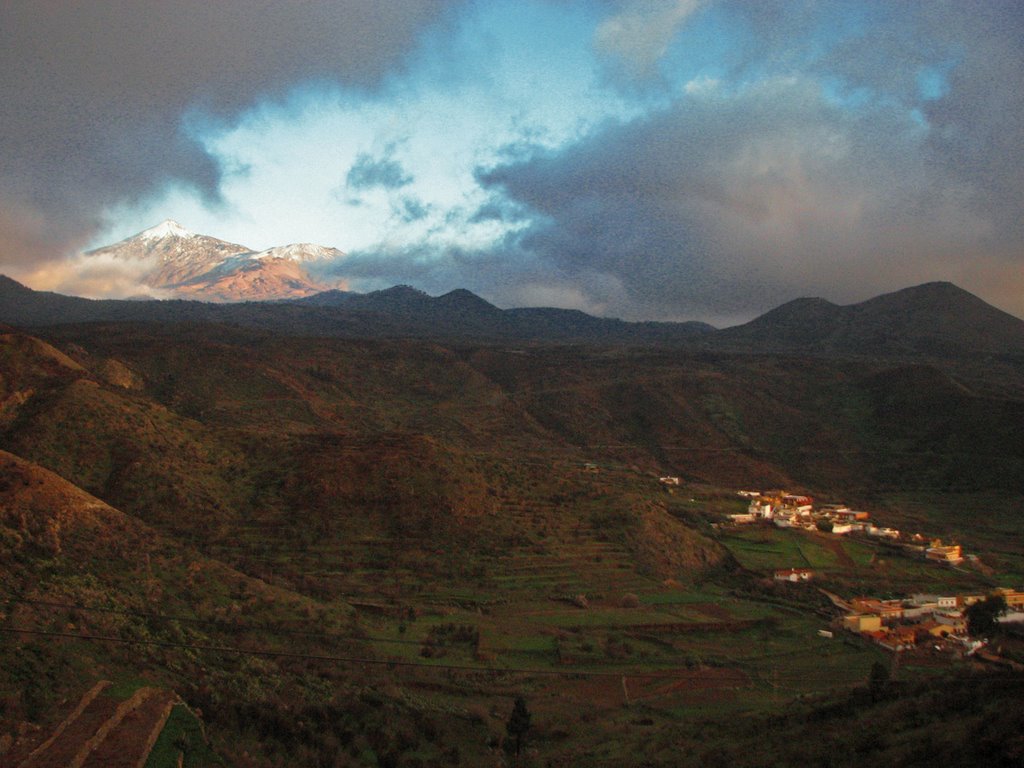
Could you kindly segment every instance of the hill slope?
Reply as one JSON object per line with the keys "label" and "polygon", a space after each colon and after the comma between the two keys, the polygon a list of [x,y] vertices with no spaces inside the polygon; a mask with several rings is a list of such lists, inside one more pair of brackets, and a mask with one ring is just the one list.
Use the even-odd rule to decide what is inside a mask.
{"label": "hill slope", "polygon": [[[115,324],[47,327],[44,337],[0,333],[0,447],[19,456],[1,455],[0,584],[13,596],[0,611],[0,679],[14,719],[97,669],[160,678],[202,708],[238,763],[325,764],[409,762],[491,763],[513,698],[528,692],[543,753],[588,763],[596,730],[624,750],[642,722],[622,697],[635,697],[661,733],[677,733],[681,708],[704,715],[709,697],[723,707],[763,706],[775,664],[790,664],[792,695],[863,682],[878,651],[856,643],[824,642],[814,631],[825,624],[817,594],[782,591],[741,570],[709,520],[744,507],[733,489],[759,485],[811,490],[852,502],[884,492],[957,491],[954,524],[969,532],[999,516],[1000,546],[1017,530],[1024,475],[1024,399],[991,395],[939,366],[903,361],[721,353],[675,348],[293,337],[219,324]],[[499,312],[464,294],[434,299],[399,288],[383,298],[413,307],[444,301],[474,317]],[[899,559],[923,592],[954,578],[979,589],[980,577]],[[848,577],[858,585],[892,574],[868,552],[859,554]],[[812,532],[774,554],[781,559],[818,557],[820,535]],[[645,742],[636,753],[670,760],[678,744]],[[84,628],[108,641],[29,635],[28,630],[80,635]],[[661,486],[661,474],[682,475],[681,488]],[[1005,502],[995,512],[984,507],[994,495]],[[24,699],[29,679],[45,684]]]}
{"label": "hill slope", "polygon": [[744,325],[720,331],[714,337],[715,343],[731,348],[884,356],[973,357],[991,355],[1024,355],[1024,321],[995,308],[973,295],[949,283],[936,282],[905,289],[850,306],[838,306],[820,299],[799,299],[788,303]]}

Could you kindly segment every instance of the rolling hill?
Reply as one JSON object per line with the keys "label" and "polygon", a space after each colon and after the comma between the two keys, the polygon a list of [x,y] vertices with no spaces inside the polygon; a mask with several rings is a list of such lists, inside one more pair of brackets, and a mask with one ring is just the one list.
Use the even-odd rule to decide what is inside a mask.
{"label": "rolling hill", "polygon": [[[1012,575],[1024,558],[1018,551],[1024,477],[1024,399],[1012,385],[1017,323],[947,286],[926,286],[846,309],[815,300],[781,308],[745,328],[717,332],[610,321],[561,310],[501,310],[464,290],[433,298],[405,286],[370,294],[327,293],[299,302],[213,305],[196,302],[96,302],[38,293],[2,280],[4,320],[34,327],[0,332],[0,659],[0,738],[44,719],[99,674],[126,686],[143,682],[174,689],[203,711],[219,752],[238,764],[482,764],[497,757],[512,699],[526,695],[537,724],[531,738],[555,764],[619,764],[637,755],[664,765],[711,701],[725,719],[706,723],[715,740],[694,761],[736,754],[746,742],[723,731],[725,720],[774,716],[770,703],[782,695],[834,696],[859,717],[894,710],[859,705],[856,690],[880,652],[855,642],[825,642],[816,634],[831,615],[818,594],[773,587],[769,568],[813,561],[830,589],[984,590],[994,583],[979,572],[949,571],[807,533],[783,546],[760,530],[742,541],[711,526],[744,506],[735,488],[782,487],[863,505],[930,532],[954,532]],[[781,755],[802,752],[781,737],[771,743]],[[811,699],[806,716],[828,719],[827,710]],[[893,329],[874,355],[874,328]],[[678,489],[657,482],[665,473],[682,478]],[[785,732],[807,736],[802,724],[786,721]],[[980,333],[1000,343],[970,346]],[[860,752],[889,756],[885,744]]]}

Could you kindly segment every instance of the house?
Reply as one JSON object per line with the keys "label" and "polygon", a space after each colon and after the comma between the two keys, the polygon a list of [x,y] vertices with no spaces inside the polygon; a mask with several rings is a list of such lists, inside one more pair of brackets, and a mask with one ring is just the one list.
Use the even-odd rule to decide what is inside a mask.
{"label": "house", "polygon": [[896,652],[913,649],[916,644],[916,630],[912,627],[902,626],[890,628],[878,642],[883,647]]}
{"label": "house", "polygon": [[951,628],[947,625],[942,624],[934,620],[928,620],[917,625],[917,629],[920,634],[926,634],[933,637],[942,638],[949,636],[952,632]]}
{"label": "house", "polygon": [[934,604],[922,606],[905,606],[903,611],[902,618],[907,621],[921,621],[930,620],[934,612],[938,606]]}
{"label": "house", "polygon": [[857,633],[880,632],[882,628],[881,620],[880,616],[868,614],[851,614],[843,617],[843,628],[849,631]]}
{"label": "house", "polygon": [[861,613],[872,614],[877,616],[884,621],[890,621],[901,618],[904,610],[902,602],[898,600],[882,600],[875,598],[869,598],[861,597],[851,599],[851,604],[855,610]]}
{"label": "house", "polygon": [[838,535],[842,535],[846,534],[850,532],[854,529],[853,525],[849,523],[833,523],[831,530],[831,533]]}
{"label": "house", "polygon": [[967,630],[966,620],[963,614],[958,611],[947,611],[943,612],[936,612],[933,619],[939,624],[946,628],[950,634],[964,634]]}
{"label": "house", "polygon": [[1008,608],[1024,608],[1024,591],[1010,589],[1008,588],[1000,588],[996,590],[996,594],[1002,595],[1006,601]]}
{"label": "house", "polygon": [[820,505],[820,510],[825,513],[830,514],[835,514],[841,511],[848,510],[848,507],[840,503],[829,503]]}
{"label": "house", "polygon": [[836,519],[845,522],[850,523],[867,520],[871,516],[867,512],[851,510],[847,508],[842,508],[831,513]]}
{"label": "house", "polygon": [[877,527],[873,525],[867,525],[864,529],[869,536],[882,537],[894,539],[897,539],[901,536],[899,530],[886,527]]}
{"label": "house", "polygon": [[772,504],[768,501],[756,499],[751,501],[748,507],[748,513],[759,519],[773,519],[774,511]]}
{"label": "house", "polygon": [[659,482],[665,485],[674,486],[680,486],[680,478],[675,476],[665,476],[659,478]]}
{"label": "house", "polygon": [[909,602],[913,605],[919,607],[927,607],[933,610],[940,609],[956,609],[959,603],[960,598],[956,596],[943,596],[925,593],[916,593],[910,596]]}
{"label": "house", "polygon": [[791,569],[776,570],[772,578],[776,581],[783,581],[794,582],[809,581],[813,576],[813,570],[806,568],[795,568]]}
{"label": "house", "polygon": [[749,524],[755,522],[754,516],[748,513],[742,513],[738,514],[731,514],[727,517],[735,524]]}
{"label": "house", "polygon": [[925,556],[927,560],[954,565],[957,565],[963,562],[962,549],[960,545],[942,545],[940,541],[936,540],[932,545],[925,550]]}
{"label": "house", "polygon": [[784,494],[781,498],[781,504],[785,507],[799,510],[805,507],[809,512],[813,505],[813,498],[808,496],[791,494]]}
{"label": "house", "polygon": [[759,491],[742,490],[737,492],[739,496],[750,499],[756,498],[762,495]]}

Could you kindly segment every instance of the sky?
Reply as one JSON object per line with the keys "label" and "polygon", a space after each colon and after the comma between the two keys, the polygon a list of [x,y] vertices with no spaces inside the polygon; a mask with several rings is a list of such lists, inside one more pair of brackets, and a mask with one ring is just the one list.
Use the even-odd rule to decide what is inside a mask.
{"label": "sky", "polygon": [[434,294],[465,287],[500,306],[561,306],[627,319],[704,320],[720,326],[740,322],[796,297],[815,296],[846,304],[919,283],[948,279],[1018,317],[1024,314],[1024,10],[1017,1],[869,0],[310,0],[299,3],[248,0],[132,2],[128,0],[8,0],[0,6],[0,271],[37,289],[102,296],[139,292],[123,279],[86,281],[87,249],[113,243],[170,217],[191,230],[258,249],[298,242],[315,242],[345,251],[334,276],[357,291],[408,283]]}

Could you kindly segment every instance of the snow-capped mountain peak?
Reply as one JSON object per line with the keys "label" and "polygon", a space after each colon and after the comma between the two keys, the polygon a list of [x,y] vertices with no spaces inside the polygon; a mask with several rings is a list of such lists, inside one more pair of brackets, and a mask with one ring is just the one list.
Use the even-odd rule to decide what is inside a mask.
{"label": "snow-capped mountain peak", "polygon": [[290,261],[301,262],[320,261],[341,258],[346,254],[337,249],[310,243],[297,243],[274,247],[253,254],[251,258],[260,260],[271,259],[285,259]]}
{"label": "snow-capped mountain peak", "polygon": [[168,237],[193,238],[197,235],[173,220],[168,219],[155,226],[145,230],[136,235],[134,239],[147,240],[158,240]]}
{"label": "snow-capped mountain peak", "polygon": [[170,219],[115,244],[85,252],[86,257],[111,259],[115,262],[135,262],[147,265],[139,280],[145,286],[166,295],[220,301],[258,300],[296,298],[343,286],[344,282],[337,277],[321,274],[329,263],[342,260],[346,255],[338,249],[307,243],[290,244],[256,252],[245,246],[192,232]]}

